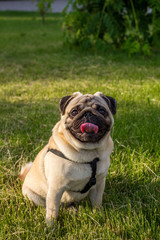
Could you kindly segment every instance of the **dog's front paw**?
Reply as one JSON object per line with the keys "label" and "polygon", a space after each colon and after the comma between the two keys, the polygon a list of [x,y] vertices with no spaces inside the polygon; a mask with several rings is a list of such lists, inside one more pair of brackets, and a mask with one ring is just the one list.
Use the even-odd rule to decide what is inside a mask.
{"label": "dog's front paw", "polygon": [[54,224],[56,221],[56,217],[52,216],[54,215],[48,215],[47,213],[46,218],[47,227],[52,228],[53,228]]}
{"label": "dog's front paw", "polygon": [[46,218],[47,227],[49,228],[53,228],[54,220],[50,219],[51,218]]}
{"label": "dog's front paw", "polygon": [[46,219],[47,227],[53,229],[54,226],[56,221],[56,218],[51,217],[49,218],[46,217]]}
{"label": "dog's front paw", "polygon": [[97,213],[95,212],[97,212],[101,214],[103,215],[101,216],[105,216],[104,211],[102,206],[96,206],[93,208],[93,212]]}
{"label": "dog's front paw", "polygon": [[77,214],[78,211],[76,207],[72,206],[70,206],[67,208],[70,214],[73,215]]}

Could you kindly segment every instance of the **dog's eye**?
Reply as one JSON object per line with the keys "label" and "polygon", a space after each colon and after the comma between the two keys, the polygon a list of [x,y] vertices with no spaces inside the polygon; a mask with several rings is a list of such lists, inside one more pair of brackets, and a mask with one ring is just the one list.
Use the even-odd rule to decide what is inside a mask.
{"label": "dog's eye", "polygon": [[104,117],[106,115],[106,111],[102,108],[99,108],[98,110],[100,114],[102,114]]}
{"label": "dog's eye", "polygon": [[79,112],[75,109],[71,111],[71,116],[73,116],[73,117],[77,115],[78,113]]}

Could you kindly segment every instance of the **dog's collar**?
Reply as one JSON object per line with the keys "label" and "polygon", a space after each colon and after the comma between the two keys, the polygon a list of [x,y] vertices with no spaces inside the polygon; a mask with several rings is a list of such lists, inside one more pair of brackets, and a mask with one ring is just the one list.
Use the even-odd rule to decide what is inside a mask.
{"label": "dog's collar", "polygon": [[96,184],[96,176],[95,178],[97,169],[97,163],[99,160],[99,158],[95,158],[90,162],[85,162],[79,163],[81,162],[76,162],[67,158],[62,152],[56,149],[50,149],[50,147],[47,151],[47,152],[51,152],[56,155],[67,160],[71,161],[75,163],[84,164],[89,164],[91,168],[92,172],[90,179],[83,189],[80,191],[75,191],[73,192],[78,192],[82,193],[82,194],[87,192],[92,186]]}

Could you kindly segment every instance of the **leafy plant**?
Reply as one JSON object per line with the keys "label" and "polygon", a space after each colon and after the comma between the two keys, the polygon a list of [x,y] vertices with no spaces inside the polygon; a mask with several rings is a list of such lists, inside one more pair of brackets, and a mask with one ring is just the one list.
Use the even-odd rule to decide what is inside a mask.
{"label": "leafy plant", "polygon": [[53,0],[39,0],[39,2],[37,4],[38,11],[42,18],[42,22],[44,25],[45,21],[45,16],[48,11],[51,11],[51,4],[55,1]]}
{"label": "leafy plant", "polygon": [[[72,45],[78,45],[85,46],[85,48],[96,47],[96,48],[102,46],[103,49],[105,45],[110,44],[115,48],[120,48],[126,51],[130,54],[138,53],[141,52],[148,55],[151,53],[151,48],[153,44],[156,44],[160,35],[160,2],[156,0],[141,0],[137,1],[133,0],[75,0],[69,0],[67,5],[64,10],[65,16],[64,24],[65,41]],[[70,4],[72,5],[73,11],[69,13],[65,13],[67,9]]]}

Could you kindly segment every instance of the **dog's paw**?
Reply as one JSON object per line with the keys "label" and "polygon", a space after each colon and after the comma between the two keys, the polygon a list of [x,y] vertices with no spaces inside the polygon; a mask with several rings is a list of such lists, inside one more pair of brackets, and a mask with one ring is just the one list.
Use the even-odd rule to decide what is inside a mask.
{"label": "dog's paw", "polygon": [[105,216],[104,211],[102,206],[97,206],[93,208],[93,212],[95,213],[99,212],[98,213],[102,214],[102,216]]}
{"label": "dog's paw", "polygon": [[47,227],[49,228],[53,228],[54,221],[50,219],[46,219]]}
{"label": "dog's paw", "polygon": [[46,219],[47,227],[53,229],[54,223],[56,222],[56,218],[55,218],[52,216],[46,216]]}
{"label": "dog's paw", "polygon": [[70,206],[67,208],[69,212],[69,214],[73,215],[77,214],[78,211],[76,207],[72,206]]}

